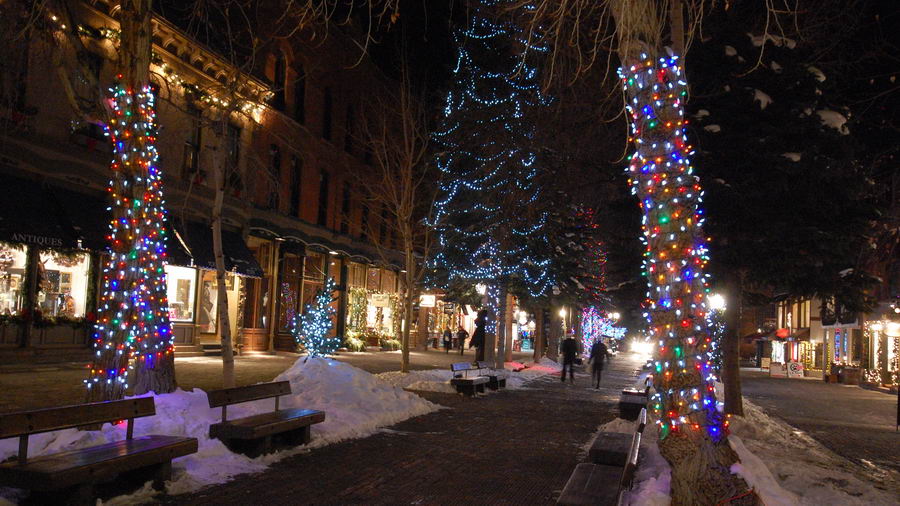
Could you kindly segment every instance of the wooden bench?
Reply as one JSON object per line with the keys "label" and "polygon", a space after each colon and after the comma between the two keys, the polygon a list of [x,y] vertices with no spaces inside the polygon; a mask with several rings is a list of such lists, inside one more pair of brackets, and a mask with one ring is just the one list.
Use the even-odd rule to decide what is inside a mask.
{"label": "wooden bench", "polygon": [[636,430],[630,437],[631,441],[626,458],[622,466],[616,465],[585,463],[578,464],[566,484],[556,504],[569,506],[580,505],[617,505],[621,503],[624,492],[631,489],[638,461],[643,427],[646,425],[646,410],[640,417],[645,421],[636,423]]}
{"label": "wooden bench", "polygon": [[[94,485],[115,480],[117,483],[135,478],[136,488],[151,479],[158,488],[171,477],[171,460],[197,452],[199,443],[196,438],[159,435],[133,437],[134,419],[155,415],[155,402],[152,396],[125,400],[91,403],[0,415],[0,439],[19,437],[19,450],[16,460],[0,464],[0,485],[31,490],[31,502],[94,504]],[[96,427],[108,422],[117,422],[127,420],[126,439],[119,441],[28,459],[28,439],[29,435],[79,427]]]}
{"label": "wooden bench", "polygon": [[488,362],[482,361],[477,361],[476,364],[480,374],[483,371],[487,371],[487,374],[482,374],[489,379],[487,386],[492,390],[497,390],[501,388],[506,388],[506,377],[499,377],[496,373],[493,367],[490,366]]}
{"label": "wooden bench", "polygon": [[[325,421],[325,412],[306,409],[279,409],[279,396],[292,394],[289,381],[284,381],[210,391],[207,395],[210,408],[222,407],[222,422],[210,425],[209,436],[220,440],[232,451],[255,457],[281,447],[295,446],[310,442],[310,425]],[[233,420],[227,420],[227,406],[236,404],[270,398],[275,398],[274,411]]]}
{"label": "wooden bench", "polygon": [[477,371],[477,368],[473,368],[471,363],[465,362],[451,364],[451,370],[454,376],[451,380],[451,385],[455,386],[458,393],[462,393],[473,397],[478,393],[484,393],[486,384],[490,381],[488,377],[479,375],[468,377],[469,371]]}
{"label": "wooden bench", "polygon": [[620,396],[619,406],[620,416],[627,420],[637,420],[641,412],[646,406],[649,400],[650,382],[650,378],[645,378],[644,385],[630,387],[623,389]]}
{"label": "wooden bench", "polygon": [[[631,447],[633,434],[627,433],[602,432],[597,435],[588,452],[588,463],[619,466],[625,466]],[[641,434],[646,426],[647,416],[647,410],[643,408],[635,424],[635,433]]]}

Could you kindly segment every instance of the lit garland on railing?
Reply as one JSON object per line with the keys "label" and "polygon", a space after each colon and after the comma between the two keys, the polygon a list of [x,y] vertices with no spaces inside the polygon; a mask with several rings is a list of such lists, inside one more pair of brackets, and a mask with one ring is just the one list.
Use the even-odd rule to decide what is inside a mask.
{"label": "lit garland on railing", "polygon": [[340,345],[340,339],[326,337],[333,325],[333,318],[335,311],[330,304],[336,300],[334,293],[336,286],[335,279],[330,277],[325,280],[324,287],[317,291],[312,303],[305,306],[305,310],[302,316],[293,318],[292,327],[292,333],[296,343],[304,347],[308,355],[306,360],[312,357],[326,356],[335,352]]}
{"label": "lit garland on railing", "polygon": [[121,398],[128,386],[128,374],[133,365],[152,370],[161,360],[170,359],[173,352],[173,339],[169,318],[164,267],[166,259],[164,222],[166,214],[162,191],[162,175],[157,165],[155,104],[153,94],[148,86],[136,93],[119,83],[109,90],[112,96],[109,102],[113,115],[105,129],[115,151],[111,166],[114,176],[109,182],[108,191],[112,202],[109,241],[111,254],[103,272],[103,288],[98,309],[98,319],[93,336],[95,356],[86,385],[91,391],[90,397],[97,400]]}
{"label": "lit garland on railing", "polygon": [[704,269],[708,261],[706,239],[702,233],[703,213],[700,205],[703,192],[688,158],[692,151],[685,134],[684,103],[687,91],[677,56],[655,59],[641,54],[641,61],[628,62],[628,68],[619,68],[626,99],[626,107],[631,120],[630,142],[634,142],[636,152],[630,156],[629,182],[643,212],[642,229],[645,246],[644,273],[649,279],[646,305],[651,337],[658,342],[654,375],[655,394],[650,402],[658,417],[662,439],[674,431],[706,429],[710,438],[717,442],[726,434],[728,422],[715,395],[715,375],[706,356],[711,340],[706,328],[708,281]]}
{"label": "lit garland on railing", "polygon": [[521,53],[505,52],[503,48],[513,46],[527,52],[546,52],[546,48],[538,46],[528,39],[528,34],[511,20],[494,18],[510,0],[482,0],[475,9],[470,26],[454,34],[458,50],[457,64],[454,69],[455,87],[447,96],[445,115],[439,129],[433,136],[440,149],[435,161],[442,174],[433,224],[438,232],[439,250],[432,265],[449,271],[450,277],[493,284],[508,276],[520,278],[535,297],[542,295],[554,284],[549,271],[551,261],[532,254],[527,241],[542,237],[548,217],[546,212],[527,212],[542,195],[534,180],[538,169],[535,153],[528,151],[535,128],[525,114],[530,108],[547,106],[549,99],[541,92],[536,69]]}

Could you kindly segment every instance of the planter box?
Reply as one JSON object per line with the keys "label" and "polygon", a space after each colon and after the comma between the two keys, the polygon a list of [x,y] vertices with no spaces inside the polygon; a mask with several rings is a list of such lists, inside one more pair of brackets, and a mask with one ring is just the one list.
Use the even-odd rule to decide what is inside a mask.
{"label": "planter box", "polygon": [[0,346],[5,347],[13,347],[18,346],[22,328],[21,324],[15,323],[8,323],[6,324],[0,324]]}

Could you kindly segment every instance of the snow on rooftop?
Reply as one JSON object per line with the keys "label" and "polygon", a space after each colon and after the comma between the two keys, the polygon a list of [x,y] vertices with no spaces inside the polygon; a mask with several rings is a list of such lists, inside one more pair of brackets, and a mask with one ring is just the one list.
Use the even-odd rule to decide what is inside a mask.
{"label": "snow on rooftop", "polygon": [[762,91],[758,89],[754,89],[754,101],[759,102],[760,108],[764,110],[767,106],[773,102],[773,99],[769,95]]}
{"label": "snow on rooftop", "polygon": [[802,154],[800,153],[792,152],[788,152],[786,153],[782,153],[782,157],[786,158],[794,162],[798,162],[802,159]]}
{"label": "snow on rooftop", "polygon": [[849,128],[846,126],[847,118],[841,114],[835,111],[826,109],[816,110],[816,113],[819,117],[823,125],[836,129],[841,135],[849,135]]}
{"label": "snow on rooftop", "polygon": [[737,52],[735,48],[734,47],[730,45],[726,45],[724,48],[725,54],[727,56],[736,56]]}
{"label": "snow on rooftop", "polygon": [[814,77],[817,81],[822,82],[826,80],[826,76],[821,70],[814,66],[808,66],[807,69]]}
{"label": "snow on rooftop", "polygon": [[761,47],[766,42],[770,42],[777,47],[783,46],[789,49],[794,49],[796,46],[796,41],[787,37],[770,34],[761,35],[757,36],[747,32],[747,36],[751,39],[751,43],[756,47]]}
{"label": "snow on rooftop", "polygon": [[721,126],[717,124],[714,124],[710,125],[704,126],[704,130],[715,133],[717,133],[721,131]]}

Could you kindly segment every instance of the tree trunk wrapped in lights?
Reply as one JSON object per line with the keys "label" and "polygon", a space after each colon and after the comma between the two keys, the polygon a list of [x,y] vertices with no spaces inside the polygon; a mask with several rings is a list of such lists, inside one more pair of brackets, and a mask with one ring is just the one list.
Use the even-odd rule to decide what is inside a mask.
{"label": "tree trunk wrapped in lights", "polygon": [[727,417],[723,414],[715,392],[716,377],[707,355],[711,342],[705,323],[708,312],[708,276],[703,272],[708,261],[707,240],[703,233],[702,189],[688,158],[692,151],[685,134],[684,104],[687,94],[687,84],[677,55],[642,55],[624,58],[620,74],[632,127],[629,141],[634,143],[635,151],[630,157],[629,180],[643,213],[642,227],[645,245],[644,271],[650,284],[646,302],[651,335],[658,345],[654,366],[655,393],[650,403],[658,419],[661,452],[673,467],[672,482],[674,503],[708,504],[739,495],[747,486],[728,469],[737,460],[727,441]]}
{"label": "tree trunk wrapped in lights", "polygon": [[108,99],[109,117],[106,132],[112,143],[114,155],[111,165],[113,176],[109,183],[112,216],[109,237],[111,254],[103,273],[103,291],[98,309],[98,319],[93,337],[95,354],[86,383],[88,401],[121,399],[128,387],[129,370],[136,369],[135,393],[167,393],[175,390],[173,339],[169,318],[164,267],[166,257],[164,224],[166,214],[162,190],[162,176],[157,164],[155,99],[149,85],[149,71],[151,28],[151,0],[123,1],[120,17],[121,31],[119,54],[120,73]]}

